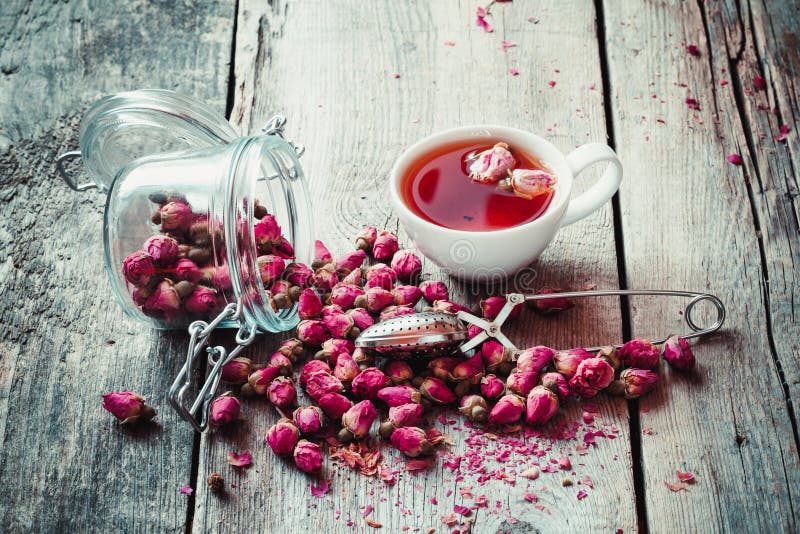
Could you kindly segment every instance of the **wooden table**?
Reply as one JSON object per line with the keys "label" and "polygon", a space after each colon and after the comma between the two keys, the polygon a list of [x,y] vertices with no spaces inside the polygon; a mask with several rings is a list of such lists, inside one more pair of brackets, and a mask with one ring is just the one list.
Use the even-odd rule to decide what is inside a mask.
{"label": "wooden table", "polygon": [[[0,8],[0,237],[0,530],[50,532],[113,531],[326,532],[372,531],[360,514],[368,504],[384,532],[450,532],[440,518],[473,501],[460,490],[487,495],[489,505],[458,519],[476,532],[649,531],[797,532],[800,521],[797,400],[800,396],[800,286],[797,171],[800,166],[800,12],[796,3],[778,0],[666,2],[551,0],[498,3],[491,7],[492,34],[475,25],[476,1],[332,1],[68,2],[6,0]],[[233,430],[197,435],[166,404],[165,392],[183,360],[188,340],[184,332],[157,333],[124,317],[112,297],[102,261],[102,194],[74,194],[56,177],[54,158],[75,147],[80,116],[98,95],[145,87],[164,87],[200,97],[244,132],[255,132],[274,111],[289,116],[289,135],[307,146],[303,164],[312,181],[318,235],[336,252],[349,250],[352,235],[365,223],[397,230],[384,187],[390,166],[405,146],[438,129],[473,123],[499,123],[538,132],[565,151],[588,141],[605,141],[617,150],[626,170],[622,188],[610,206],[561,232],[556,242],[536,264],[534,286],[682,288],[714,292],[729,309],[725,330],[696,346],[699,368],[688,376],[663,368],[658,392],[637,402],[600,396],[595,425],[617,439],[599,438],[583,457],[575,453],[577,440],[556,440],[542,463],[564,451],[572,456],[574,486],[562,487],[564,472],[479,485],[467,473],[462,481],[444,464],[465,449],[466,428],[434,422],[456,441],[428,473],[400,473],[394,487],[326,462],[332,491],[320,499],[310,495],[308,478],[272,456],[261,440],[276,416],[263,404],[248,405],[249,420]],[[601,299],[553,320],[525,314],[510,333],[519,343],[570,346],[661,334],[681,328],[680,304],[642,298],[623,308],[616,299]],[[159,412],[155,425],[120,427],[100,406],[100,393],[121,389],[143,392]],[[228,451],[252,450],[254,466],[239,473],[225,463]],[[485,293],[448,279],[455,300],[472,304]],[[230,484],[223,497],[208,492],[204,478],[218,470]],[[677,482],[675,470],[694,471],[697,482],[674,493],[664,483]],[[251,353],[264,359],[280,338],[264,336]],[[581,422],[582,407],[574,403],[558,418]],[[784,142],[774,138],[783,123],[791,128]],[[742,154],[743,166],[726,162],[731,153]],[[187,483],[196,490],[189,498],[177,490]],[[524,493],[537,493],[538,503],[525,501]],[[446,280],[430,263],[425,271]],[[504,52],[503,39],[517,45]]]}

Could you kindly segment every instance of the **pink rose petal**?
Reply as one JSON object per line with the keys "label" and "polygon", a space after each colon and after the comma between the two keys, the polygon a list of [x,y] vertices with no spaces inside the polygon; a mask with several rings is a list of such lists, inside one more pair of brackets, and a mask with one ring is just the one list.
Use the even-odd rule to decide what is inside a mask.
{"label": "pink rose petal", "polygon": [[516,43],[511,42],[509,41],[503,40],[502,43],[502,49],[505,53],[506,52],[511,48],[517,47]]}
{"label": "pink rose petal", "polygon": [[189,485],[185,485],[180,488],[179,487],[179,492],[185,495],[191,495],[193,494],[193,490]]}
{"label": "pink rose petal", "polygon": [[766,81],[763,77],[759,76],[755,76],[753,80],[753,82],[757,90],[765,90],[766,88]]}
{"label": "pink rose petal", "polygon": [[366,517],[373,512],[374,508],[372,505],[366,505],[361,513],[362,517]]}
{"label": "pink rose petal", "polygon": [[252,465],[252,457],[249,452],[245,452],[240,454],[235,452],[230,452],[228,455],[228,463],[235,467],[246,467]]}
{"label": "pink rose petal", "polygon": [[579,490],[576,496],[579,501],[582,500],[588,496],[588,493],[584,490]]}
{"label": "pink rose petal", "polygon": [[487,13],[486,9],[480,6],[476,7],[476,25],[484,29],[485,33],[490,33],[494,31],[492,26],[489,22],[485,20]]}
{"label": "pink rose petal", "polygon": [[680,482],[676,484],[670,483],[671,482],[665,480],[664,482],[667,487],[673,492],[678,492],[682,490],[687,490],[688,486],[688,484],[684,482]]}
{"label": "pink rose petal", "polygon": [[470,516],[472,512],[470,508],[466,506],[458,505],[454,505],[454,512],[462,516],[466,517]]}
{"label": "pink rose petal", "polygon": [[720,80],[719,83],[719,85],[724,87],[724,86],[728,85],[729,82],[726,80]]}
{"label": "pink rose petal", "polygon": [[682,482],[693,482],[695,479],[695,475],[691,472],[685,471],[678,471],[680,470],[676,471],[676,472],[678,479]]}
{"label": "pink rose petal", "polygon": [[556,86],[556,81],[552,80],[548,82],[549,87],[553,88],[554,87]]}
{"label": "pink rose petal", "polygon": [[509,71],[509,73],[513,76],[517,76],[519,75],[519,71],[517,69],[511,68]]}
{"label": "pink rose petal", "polygon": [[740,166],[742,165],[743,161],[740,155],[735,153],[733,153],[727,156],[726,155],[726,160],[730,163],[735,165]]}
{"label": "pink rose petal", "polygon": [[699,103],[696,99],[689,97],[688,96],[685,100],[686,105],[690,108],[689,109],[700,111],[701,109]]}
{"label": "pink rose petal", "polygon": [[457,44],[453,41],[447,40],[445,42],[444,40],[444,45],[447,46],[453,47]]}
{"label": "pink rose petal", "polygon": [[689,54],[693,56],[700,56],[700,52],[697,46],[693,44],[691,44],[686,46],[686,49]]}
{"label": "pink rose petal", "polygon": [[330,484],[331,480],[322,480],[319,485],[309,484],[309,488],[311,492],[312,496],[319,498],[323,497],[329,492]]}
{"label": "pink rose petal", "polygon": [[788,132],[789,132],[790,128],[788,125],[785,124],[780,127],[780,134],[774,136],[775,140],[779,142],[783,142],[786,141]]}
{"label": "pink rose petal", "polygon": [[523,494],[523,498],[527,501],[531,503],[535,503],[538,502],[538,497],[537,495],[532,493],[527,492]]}

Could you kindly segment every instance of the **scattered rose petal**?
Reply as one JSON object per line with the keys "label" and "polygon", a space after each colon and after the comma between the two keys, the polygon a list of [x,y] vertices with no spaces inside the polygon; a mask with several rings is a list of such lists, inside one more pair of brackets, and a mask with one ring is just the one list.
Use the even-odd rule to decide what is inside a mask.
{"label": "scattered rose petal", "polygon": [[726,156],[726,160],[730,163],[735,165],[740,166],[742,165],[743,161],[740,155],[736,153],[733,153]]}
{"label": "scattered rose petal", "polygon": [[700,52],[697,46],[693,44],[691,44],[686,46],[686,50],[690,55],[695,56],[700,56]]}
{"label": "scattered rose petal", "polygon": [[654,433],[652,428],[650,427],[646,427],[642,429],[642,434],[645,435],[653,435]]}
{"label": "scattered rose petal", "polygon": [[505,53],[506,52],[511,48],[517,47],[516,43],[511,42],[509,41],[503,40],[502,43],[502,49]]}
{"label": "scattered rose petal", "polygon": [[517,76],[519,75],[519,71],[516,69],[513,68],[509,70],[509,73],[513,76]]}
{"label": "scattered rose petal", "polygon": [[763,77],[759,76],[755,76],[753,80],[753,82],[757,90],[765,90],[766,88],[766,81]]}
{"label": "scattered rose petal", "polygon": [[379,467],[379,476],[382,481],[388,485],[392,486],[396,483],[396,479],[395,472],[384,466]]}
{"label": "scattered rose petal", "polygon": [[539,21],[540,20],[534,17],[528,17],[527,21],[534,24],[538,24]]}
{"label": "scattered rose petal", "polygon": [[682,482],[693,482],[695,479],[695,475],[691,472],[685,471],[678,471],[680,470],[676,471],[676,472],[678,479]]}
{"label": "scattered rose petal", "polygon": [[423,470],[431,466],[433,462],[433,458],[425,458],[423,459],[418,459],[410,460],[405,463],[405,470],[411,472],[416,471]]}
{"label": "scattered rose petal", "polygon": [[371,505],[366,505],[361,513],[362,517],[366,517],[371,514],[374,509],[375,508]]}
{"label": "scattered rose petal", "polygon": [[228,463],[235,467],[246,467],[252,465],[252,457],[249,452],[245,452],[240,454],[235,452],[230,452],[228,455]]}
{"label": "scattered rose petal", "polygon": [[719,85],[725,87],[723,86],[727,86],[729,82],[728,81],[723,79],[719,81]]}
{"label": "scattered rose petal", "polygon": [[482,495],[477,496],[474,501],[476,506],[479,507],[487,507],[488,505],[488,499],[486,495],[484,494],[480,494]]}
{"label": "scattered rose petal", "polygon": [[790,129],[788,125],[785,124],[780,127],[780,134],[774,136],[775,140],[779,142],[784,142]]}
{"label": "scattered rose petal", "polygon": [[193,490],[189,485],[185,485],[180,488],[179,487],[179,492],[185,495],[191,495],[193,494]]}
{"label": "scattered rose petal", "polygon": [[522,476],[531,480],[535,480],[539,477],[540,473],[539,469],[535,467],[531,467],[526,469],[520,473],[521,475]]}
{"label": "scattered rose petal", "polygon": [[445,42],[444,40],[444,45],[447,46],[453,47],[457,44],[453,41],[447,40]]}
{"label": "scattered rose petal", "polygon": [[490,33],[494,31],[492,26],[489,22],[485,20],[487,13],[486,9],[480,6],[476,7],[476,25],[484,29],[485,33]]}
{"label": "scattered rose petal", "polygon": [[688,486],[688,484],[684,482],[680,482],[676,484],[670,483],[671,482],[665,480],[664,482],[667,487],[673,492],[677,492],[683,490],[687,490]]}
{"label": "scattered rose petal", "polygon": [[556,81],[552,80],[548,82],[549,87],[553,88],[554,87],[556,86]]}
{"label": "scattered rose petal", "polygon": [[535,494],[527,492],[525,492],[523,496],[523,498],[527,501],[531,503],[535,503],[538,502],[538,496]]}
{"label": "scattered rose petal", "polygon": [[449,527],[455,526],[458,522],[458,521],[454,514],[450,514],[445,516],[441,516],[441,521]]}
{"label": "scattered rose petal", "polygon": [[696,99],[689,97],[688,96],[685,100],[686,105],[691,109],[694,110],[700,111],[700,107],[699,103]]}
{"label": "scattered rose petal", "polygon": [[579,501],[582,500],[588,496],[588,493],[584,490],[579,490],[576,496]]}
{"label": "scattered rose petal", "polygon": [[369,519],[365,519],[366,524],[371,527],[377,529],[382,528],[382,524],[376,521]]}
{"label": "scattered rose petal", "polygon": [[319,498],[323,497],[329,492],[330,484],[331,480],[322,480],[319,485],[309,484],[309,486],[312,496]]}
{"label": "scattered rose petal", "polygon": [[466,506],[458,505],[454,505],[454,511],[455,513],[460,515],[466,517],[470,516],[472,512],[470,508]]}
{"label": "scattered rose petal", "polygon": [[401,77],[400,74],[396,73],[392,76],[396,79],[399,79]]}
{"label": "scattered rose petal", "polygon": [[565,456],[561,456],[558,460],[558,464],[561,470],[568,470],[572,468],[569,458]]}

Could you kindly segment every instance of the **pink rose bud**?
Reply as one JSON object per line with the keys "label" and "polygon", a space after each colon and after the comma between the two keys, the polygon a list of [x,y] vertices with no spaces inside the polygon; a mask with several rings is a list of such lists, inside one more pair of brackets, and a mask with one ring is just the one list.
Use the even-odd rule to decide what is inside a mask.
{"label": "pink rose bud", "polygon": [[364,295],[364,290],[358,286],[346,283],[338,283],[332,290],[330,299],[331,303],[340,306],[343,310],[347,310],[353,308],[355,299],[361,295]]}
{"label": "pink rose bud", "polygon": [[324,317],[323,321],[330,334],[336,338],[346,338],[349,334],[354,325],[352,317],[342,312],[335,314],[331,314]]}
{"label": "pink rose bud", "polygon": [[335,316],[344,314],[344,312],[340,306],[334,304],[330,304],[322,307],[322,313],[323,319]]}
{"label": "pink rose bud", "polygon": [[175,266],[172,270],[178,280],[188,281],[194,284],[198,283],[203,278],[204,274],[196,264],[191,260],[187,258],[183,258],[178,260]]}
{"label": "pink rose bud", "polygon": [[152,278],[155,272],[155,265],[153,259],[146,252],[138,251],[127,256],[123,262],[122,272],[127,282],[136,286],[144,286],[148,284]]}
{"label": "pink rose bud", "polygon": [[354,325],[362,331],[374,324],[374,319],[366,309],[362,308],[356,308],[349,310],[345,313],[353,319]]}
{"label": "pink rose bud", "polygon": [[253,371],[248,378],[248,383],[258,395],[264,395],[266,392],[269,385],[280,373],[280,368],[276,367],[265,367]]}
{"label": "pink rose bud", "polygon": [[233,359],[222,367],[221,376],[222,380],[231,384],[241,385],[247,382],[252,369],[252,362],[249,358],[243,357],[238,357]]}
{"label": "pink rose bud", "polygon": [[192,314],[203,316],[208,316],[217,311],[220,306],[220,301],[219,296],[216,290],[198,284],[190,295],[184,300],[184,307],[186,311]]}
{"label": "pink rose bud", "polygon": [[297,443],[293,453],[294,461],[298,468],[307,473],[312,474],[316,474],[321,470],[322,464],[322,453],[319,445],[303,439]]}
{"label": "pink rose bud", "polygon": [[488,400],[496,400],[505,394],[505,383],[494,374],[490,374],[481,379],[481,395]]}
{"label": "pink rose bud", "polygon": [[416,279],[421,272],[422,267],[422,263],[419,257],[414,253],[407,249],[396,252],[391,262],[391,267],[396,273],[398,278],[405,281],[410,281]]}
{"label": "pink rose bud", "polygon": [[395,298],[394,303],[399,306],[407,306],[411,307],[415,306],[422,296],[422,292],[417,286],[409,285],[400,285],[395,287],[393,291]]}
{"label": "pink rose bud", "polygon": [[517,357],[517,370],[524,372],[539,372],[553,362],[553,357],[556,351],[550,348],[543,346],[536,346],[522,351]]}
{"label": "pink rose bud", "polygon": [[568,378],[570,378],[576,373],[579,363],[587,359],[592,358],[592,354],[582,348],[574,348],[566,351],[562,351],[558,352],[553,355],[553,361],[556,371],[564,375]]}
{"label": "pink rose bud", "polygon": [[337,274],[332,265],[325,265],[315,271],[310,283],[320,291],[324,293],[330,292],[335,285],[339,282]]}
{"label": "pink rose bud", "polygon": [[376,398],[379,391],[384,388],[389,386],[391,382],[387,376],[379,369],[375,367],[371,367],[364,370],[354,378],[351,385],[352,394],[359,398],[371,400]]}
{"label": "pink rose bud", "polygon": [[466,416],[472,423],[485,423],[488,419],[488,406],[486,400],[482,397],[478,395],[467,395],[461,398],[459,412]]}
{"label": "pink rose bud", "polygon": [[355,236],[355,245],[357,249],[367,251],[365,252],[370,252],[377,238],[378,233],[376,227],[372,226],[366,226]]}
{"label": "pink rose bud", "polygon": [[284,259],[288,259],[295,260],[295,254],[293,245],[289,242],[287,238],[281,235],[276,241],[273,246],[273,253],[279,257]]}
{"label": "pink rose bud", "polygon": [[298,314],[301,319],[311,319],[320,317],[321,315],[323,304],[319,296],[315,290],[311,288],[306,288],[301,292],[298,304]]}
{"label": "pink rose bud", "polygon": [[303,343],[312,346],[319,346],[331,337],[331,336],[323,322],[318,320],[302,320],[297,327],[297,336]]}
{"label": "pink rose bud", "polygon": [[629,368],[622,371],[620,375],[620,379],[624,386],[625,397],[631,399],[638,398],[654,389],[658,382],[658,375],[650,370],[633,368]]}
{"label": "pink rose bud", "polygon": [[160,208],[161,228],[164,230],[173,230],[186,231],[192,223],[194,216],[190,206],[184,202],[176,201],[174,202],[169,202]]}
{"label": "pink rose bud", "polygon": [[527,372],[519,371],[510,374],[507,379],[506,385],[509,392],[514,393],[522,397],[526,397],[528,394],[538,382],[538,372],[527,371]]}
{"label": "pink rose bud", "polygon": [[449,293],[446,285],[441,281],[436,281],[428,280],[420,283],[419,287],[425,300],[429,303],[439,300],[449,300]]}
{"label": "pink rose bud", "polygon": [[256,259],[262,282],[265,286],[269,286],[281,277],[285,268],[285,260],[275,255],[262,255]]}
{"label": "pink rose bud", "polygon": [[291,287],[291,284],[285,280],[278,280],[271,286],[270,290],[274,296],[281,294],[288,296],[289,291]]}
{"label": "pink rose bud", "polygon": [[412,403],[419,404],[421,400],[421,393],[415,388],[408,385],[401,385],[397,386],[390,386],[380,389],[377,393],[377,398],[385,403],[390,407],[394,407]]}
{"label": "pink rose bud", "polygon": [[613,346],[606,346],[599,348],[595,357],[600,357],[606,360],[615,370],[619,370],[622,366],[622,362],[618,354],[617,349]]}
{"label": "pink rose bud", "polygon": [[528,393],[526,407],[526,422],[531,425],[542,425],[548,422],[557,413],[559,406],[559,399],[557,395],[549,389],[543,386],[537,386]]}
{"label": "pink rose bud", "polygon": [[364,288],[369,289],[375,287],[383,288],[388,291],[392,290],[397,280],[397,273],[390,267],[383,263],[379,263],[370,267],[365,274],[366,282]]}
{"label": "pink rose bud", "polygon": [[391,292],[379,287],[374,287],[366,290],[367,306],[368,310],[373,313],[378,313],[385,308],[393,304],[394,300],[394,296]]}
{"label": "pink rose bud", "polygon": [[362,268],[355,268],[346,275],[341,281],[342,283],[358,287],[362,287],[363,283],[362,276],[363,278],[363,272]]}
{"label": "pink rose bud", "polygon": [[413,458],[422,455],[431,455],[434,451],[433,445],[428,441],[426,432],[418,427],[402,427],[396,429],[391,435],[391,443],[395,448],[406,456]]}
{"label": "pink rose bud", "polygon": [[664,344],[663,353],[664,358],[669,364],[677,369],[687,371],[692,369],[695,365],[696,361],[692,349],[686,340],[678,336],[670,336]]}
{"label": "pink rose bud", "polygon": [[351,355],[355,348],[354,343],[350,340],[332,338],[324,342],[322,345],[321,351],[330,364],[335,365],[338,361],[339,356],[343,354]]}
{"label": "pink rose bud", "polygon": [[652,369],[658,366],[660,350],[648,340],[638,338],[627,342],[618,350],[618,354],[623,363],[628,366],[644,369]]}
{"label": "pink rose bud", "polygon": [[229,392],[225,392],[224,394],[214,400],[211,405],[209,423],[213,426],[222,426],[238,420],[241,414],[241,408],[240,401]]}
{"label": "pink rose bud", "polygon": [[471,310],[463,306],[447,300],[438,300],[433,302],[432,311],[437,312],[456,314],[460,311],[464,311],[471,314]]}
{"label": "pink rose bud", "polygon": [[334,376],[344,383],[349,383],[361,372],[358,365],[350,354],[343,352],[338,355],[333,373]]}
{"label": "pink rose bud", "polygon": [[155,265],[162,267],[167,267],[177,262],[179,255],[179,243],[174,239],[165,235],[156,235],[149,238],[144,244],[142,250],[148,254],[152,258]]}
{"label": "pink rose bud", "polygon": [[212,285],[217,289],[223,291],[232,291],[232,283],[227,265],[223,265],[214,269],[212,276]]}
{"label": "pink rose bud", "polygon": [[315,434],[319,432],[326,426],[327,422],[322,410],[316,406],[303,406],[296,409],[293,414],[293,421],[303,435]]}
{"label": "pink rose bud", "polygon": [[555,372],[544,373],[542,377],[542,385],[557,394],[560,399],[566,399],[570,393],[569,385],[566,379],[562,374]]}
{"label": "pink rose bud", "polygon": [[295,338],[290,338],[290,339],[283,341],[279,347],[278,347],[277,351],[287,356],[290,360],[294,361],[303,354],[303,346],[301,341]]}
{"label": "pink rose bud", "polygon": [[437,404],[445,405],[454,402],[457,398],[455,394],[443,381],[433,377],[426,377],[423,381],[419,389],[421,394],[429,400]]}
{"label": "pink rose bud", "polygon": [[415,313],[414,309],[408,306],[388,306],[382,310],[379,316],[379,322],[385,321],[392,318]]}
{"label": "pink rose bud", "polygon": [[355,250],[336,259],[335,264],[336,270],[342,273],[347,274],[355,269],[360,267],[366,259],[366,253],[362,250]]}
{"label": "pink rose bud", "polygon": [[174,316],[181,310],[181,298],[175,289],[174,284],[171,280],[165,279],[160,282],[152,294],[145,303],[144,309],[152,311],[156,310],[164,313],[165,316],[170,317]]}
{"label": "pink rose bud", "polygon": [[315,401],[323,395],[327,393],[341,393],[344,389],[343,385],[339,379],[332,374],[324,371],[313,373],[305,379],[305,389],[307,394]]}
{"label": "pink rose bud", "polygon": [[315,245],[314,260],[322,264],[326,264],[332,262],[333,258],[330,252],[323,242],[319,240],[315,240]]}
{"label": "pink rose bud", "polygon": [[513,394],[508,394],[500,398],[490,412],[488,419],[489,423],[493,425],[508,425],[516,423],[520,420],[525,410],[525,402],[519,397]]}
{"label": "pink rose bud", "polygon": [[[570,309],[574,307],[574,303],[569,299],[562,297],[555,296],[551,298],[529,301],[529,307],[538,313],[544,315],[550,315],[559,313]],[[552,294],[557,295],[558,290],[550,288],[544,288],[537,293],[540,294]]]}
{"label": "pink rose bud", "polygon": [[310,285],[314,272],[306,264],[295,262],[287,264],[284,274],[285,279],[293,286],[298,286],[302,288],[308,287]]}
{"label": "pink rose bud", "polygon": [[377,411],[371,401],[364,400],[353,405],[342,417],[341,422],[343,427],[352,435],[352,439],[361,439],[367,436],[371,427],[377,416]]}
{"label": "pink rose bud", "polygon": [[283,354],[279,352],[274,352],[270,357],[268,364],[269,367],[275,367],[279,369],[279,373],[285,376],[290,375],[293,369],[293,364],[290,358]]}
{"label": "pink rose bud", "polygon": [[133,423],[140,420],[148,420],[156,415],[155,410],[145,404],[145,399],[136,393],[128,391],[114,392],[103,395],[103,408],[114,416],[123,424]]}
{"label": "pink rose bud", "polygon": [[585,398],[589,398],[593,397],[601,390],[607,387],[614,379],[614,370],[608,362],[602,358],[594,357],[582,361],[578,366],[574,375],[569,382],[570,390]]}
{"label": "pink rose bud", "polygon": [[312,374],[320,372],[331,374],[332,370],[327,362],[320,360],[310,360],[303,365],[300,375],[299,374],[298,381],[300,386],[305,388],[308,379]]}
{"label": "pink rose bud", "polygon": [[397,236],[393,233],[389,231],[382,231],[377,236],[372,248],[373,257],[377,260],[384,260],[391,259],[399,247]]}
{"label": "pink rose bud", "polygon": [[467,381],[472,384],[477,384],[479,383],[484,374],[484,363],[482,353],[476,353],[475,355],[458,363],[451,371],[448,378],[452,381]]}
{"label": "pink rose bud", "polygon": [[390,379],[393,385],[408,383],[414,376],[413,371],[408,363],[400,360],[391,360],[384,366],[384,372]]}
{"label": "pink rose bud", "polygon": [[515,164],[515,159],[509,150],[507,144],[500,142],[490,149],[485,150],[476,155],[469,167],[469,174],[473,181],[484,183],[494,183],[506,177]]}
{"label": "pink rose bud", "polygon": [[484,331],[482,328],[476,325],[469,325],[468,330],[468,339],[472,339]]}
{"label": "pink rose bud", "polygon": [[428,362],[428,368],[433,376],[441,380],[445,380],[449,379],[450,372],[463,360],[460,358],[448,356],[443,356],[434,359]]}
{"label": "pink rose bud", "polygon": [[[480,305],[483,317],[490,320],[495,319],[506,303],[506,299],[504,297],[494,296],[480,301]],[[512,320],[518,317],[522,309],[522,303],[513,308],[507,320]]]}
{"label": "pink rose bud", "polygon": [[274,379],[267,388],[267,397],[273,405],[279,409],[284,410],[291,408],[297,403],[297,393],[293,381],[289,378],[281,376]]}
{"label": "pink rose bud", "polygon": [[343,414],[353,406],[353,402],[342,394],[338,393],[326,393],[317,400],[318,405],[325,415],[333,420],[340,420]]}
{"label": "pink rose bud", "polygon": [[296,425],[291,420],[286,418],[282,418],[274,425],[270,427],[264,439],[274,453],[280,456],[291,456],[300,438],[300,432]]}
{"label": "pink rose bud", "polygon": [[421,420],[424,413],[424,407],[418,403],[409,403],[389,408],[388,421],[390,421],[394,428],[398,428],[417,425]]}
{"label": "pink rose bud", "polygon": [[267,213],[254,227],[254,235],[257,247],[261,250],[262,249],[271,250],[272,243],[281,237],[281,229],[273,215]]}
{"label": "pink rose bud", "polygon": [[516,169],[511,172],[511,185],[516,195],[523,198],[531,199],[538,195],[552,193],[558,179],[546,172],[541,170],[521,169]]}
{"label": "pink rose bud", "polygon": [[500,366],[505,363],[510,362],[511,358],[511,354],[506,347],[496,340],[490,339],[482,344],[481,349],[481,353],[486,370],[491,373],[497,371]]}

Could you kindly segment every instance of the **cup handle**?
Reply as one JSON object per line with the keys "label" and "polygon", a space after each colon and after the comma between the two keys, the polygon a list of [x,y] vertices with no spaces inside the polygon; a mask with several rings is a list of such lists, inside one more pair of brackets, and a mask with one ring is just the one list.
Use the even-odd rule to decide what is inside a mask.
{"label": "cup handle", "polygon": [[601,162],[609,162],[608,167],[598,181],[589,189],[576,198],[570,199],[567,211],[561,223],[562,227],[571,224],[587,216],[601,207],[612,198],[619,188],[622,177],[622,165],[614,151],[607,145],[600,143],[587,143],[575,149],[566,156],[566,160],[572,171],[574,177],[591,165]]}

